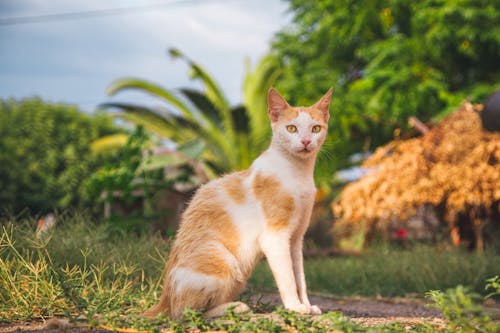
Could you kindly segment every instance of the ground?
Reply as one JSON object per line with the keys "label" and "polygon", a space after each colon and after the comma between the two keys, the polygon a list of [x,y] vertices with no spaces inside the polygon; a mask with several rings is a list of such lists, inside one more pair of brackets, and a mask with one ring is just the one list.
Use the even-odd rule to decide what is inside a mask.
{"label": "ground", "polygon": [[[319,306],[324,312],[333,311],[339,311],[356,322],[366,326],[381,325],[396,321],[402,323],[412,324],[426,322],[440,326],[444,323],[439,311],[435,309],[427,307],[424,301],[420,299],[408,298],[363,298],[359,297],[343,298],[328,297],[317,295],[311,295],[311,302]],[[31,323],[8,324],[0,324],[0,333],[28,331],[31,332],[57,332],[58,330],[52,330],[44,329],[46,323],[38,322],[29,322]],[[280,305],[279,295],[275,294],[270,294],[259,297],[259,302],[266,304]],[[108,330],[102,329],[90,329],[86,327],[74,327],[64,331],[68,333],[85,332],[109,332]],[[250,301],[256,302],[257,298]]]}

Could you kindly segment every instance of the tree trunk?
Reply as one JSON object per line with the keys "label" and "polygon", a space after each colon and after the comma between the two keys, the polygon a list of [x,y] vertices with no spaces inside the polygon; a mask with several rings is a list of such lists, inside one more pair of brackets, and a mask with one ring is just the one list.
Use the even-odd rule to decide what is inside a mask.
{"label": "tree trunk", "polygon": [[475,218],[473,221],[474,230],[475,238],[475,243],[476,251],[479,253],[483,253],[484,249],[484,244],[483,235],[482,233],[484,225],[483,221],[479,218]]}

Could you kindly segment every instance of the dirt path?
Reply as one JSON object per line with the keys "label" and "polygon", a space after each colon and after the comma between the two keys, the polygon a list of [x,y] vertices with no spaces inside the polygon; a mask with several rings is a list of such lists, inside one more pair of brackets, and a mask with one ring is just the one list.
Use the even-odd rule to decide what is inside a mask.
{"label": "dirt path", "polygon": [[[356,322],[366,326],[381,325],[396,321],[405,324],[412,324],[426,322],[439,326],[443,324],[443,320],[438,310],[427,307],[423,301],[418,299],[398,298],[363,298],[359,297],[349,298],[339,298],[312,295],[311,302],[319,306],[324,312],[335,311],[339,311]],[[46,324],[39,322],[30,322],[32,323],[8,324],[0,324],[0,333],[13,332],[58,332],[58,330],[51,330],[43,329]],[[251,302],[271,305],[282,305],[278,294],[270,294],[264,296],[252,298]],[[103,329],[91,329],[83,327],[74,327],[64,331],[68,333],[85,332],[110,332]]]}
{"label": "dirt path", "polygon": [[[441,325],[444,323],[441,313],[436,309],[428,307],[424,301],[420,299],[408,298],[371,298],[361,297],[339,298],[336,297],[312,295],[310,298],[311,303],[319,306],[323,312],[341,312],[355,322],[368,326],[386,324],[392,322],[398,322],[411,324],[420,323],[424,321],[432,324]],[[260,302],[276,305],[282,305],[278,294],[271,294],[260,297]]]}

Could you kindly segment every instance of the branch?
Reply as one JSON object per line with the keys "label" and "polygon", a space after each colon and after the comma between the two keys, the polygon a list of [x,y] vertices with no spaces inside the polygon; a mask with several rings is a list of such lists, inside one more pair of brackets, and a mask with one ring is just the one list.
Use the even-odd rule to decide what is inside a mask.
{"label": "branch", "polygon": [[408,122],[410,126],[414,127],[415,128],[424,135],[425,134],[429,131],[429,128],[417,118],[412,116],[413,117],[410,117]]}

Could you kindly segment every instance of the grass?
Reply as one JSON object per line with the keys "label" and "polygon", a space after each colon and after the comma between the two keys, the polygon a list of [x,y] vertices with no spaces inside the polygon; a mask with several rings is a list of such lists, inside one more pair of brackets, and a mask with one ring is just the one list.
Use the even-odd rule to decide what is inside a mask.
{"label": "grass", "polygon": [[[481,254],[448,248],[439,250],[435,247],[427,245],[414,245],[411,250],[404,250],[393,247],[379,245],[369,250],[361,256],[344,256],[329,258],[313,258],[305,260],[305,269],[309,290],[343,296],[357,295],[362,296],[382,296],[386,297],[405,296],[416,294],[422,295],[429,290],[443,290],[454,287],[460,284],[468,286],[478,293],[484,294],[484,281],[488,278],[500,274],[500,256],[490,249]],[[270,288],[275,288],[272,275],[266,263],[262,262],[258,266],[249,283],[257,290]]]}
{"label": "grass", "polygon": [[[116,327],[134,327],[154,331],[162,327],[177,331],[195,328],[202,330],[212,330],[277,332],[289,329],[304,331],[305,326],[319,332],[326,331],[363,332],[368,331],[338,313],[330,313],[318,319],[294,314],[279,308],[273,317],[261,317],[250,321],[248,317],[231,314],[219,321],[206,321],[196,312],[188,311],[182,320],[176,322],[166,318],[151,323],[137,317],[158,299],[161,286],[162,271],[168,256],[169,243],[155,235],[142,235],[128,234],[108,225],[95,223],[83,214],[66,214],[58,218],[58,226],[41,239],[36,238],[34,230],[35,221],[6,218],[1,221],[0,248],[0,322],[12,322],[60,316],[65,316],[73,321],[94,324],[102,323]],[[381,246],[370,250],[363,256],[308,259],[305,264],[308,277],[309,289],[313,291],[339,295],[393,296],[417,293],[422,296],[427,290],[446,289],[461,284],[483,293],[485,280],[499,273],[500,257],[492,251],[479,255],[458,251],[440,250],[427,246],[416,246],[412,251],[400,250]],[[251,293],[268,290],[275,290],[273,279],[265,263],[260,263],[249,282]],[[453,294],[440,294],[436,292],[434,296],[437,304],[446,305]],[[406,331],[395,323],[389,327],[380,327],[372,331],[379,332]],[[432,332],[431,328],[418,324],[413,331]]]}

